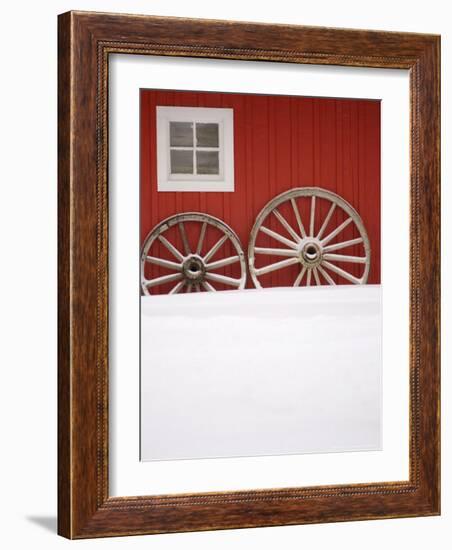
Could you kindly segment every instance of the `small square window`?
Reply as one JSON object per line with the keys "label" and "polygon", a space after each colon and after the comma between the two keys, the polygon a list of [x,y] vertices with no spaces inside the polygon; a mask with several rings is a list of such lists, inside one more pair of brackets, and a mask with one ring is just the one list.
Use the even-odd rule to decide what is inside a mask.
{"label": "small square window", "polygon": [[233,110],[222,108],[177,107],[157,106],[157,155],[158,191],[234,191],[233,126]]}

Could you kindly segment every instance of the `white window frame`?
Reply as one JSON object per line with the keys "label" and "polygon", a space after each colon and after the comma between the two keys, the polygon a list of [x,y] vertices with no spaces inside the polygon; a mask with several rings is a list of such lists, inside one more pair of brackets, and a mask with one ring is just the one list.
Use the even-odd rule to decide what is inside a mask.
{"label": "white window frame", "polygon": [[[157,123],[156,127],[157,133],[156,139],[157,147],[157,181],[158,191],[169,192],[234,192],[234,151],[233,128],[233,109],[227,108],[184,107],[168,106],[156,106],[156,113]],[[201,174],[171,174],[170,161],[170,122],[215,123],[219,125],[219,175]],[[198,146],[197,150],[216,150],[216,148],[203,148]]]}

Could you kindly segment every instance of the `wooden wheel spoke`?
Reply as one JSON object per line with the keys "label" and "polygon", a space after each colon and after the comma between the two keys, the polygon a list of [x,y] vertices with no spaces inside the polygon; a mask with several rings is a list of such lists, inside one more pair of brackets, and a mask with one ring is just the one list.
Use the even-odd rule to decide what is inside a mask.
{"label": "wooden wheel spoke", "polygon": [[158,237],[158,241],[162,243],[178,260],[183,261],[184,257],[180,251],[171,243],[163,236],[161,235]]}
{"label": "wooden wheel spoke", "polygon": [[319,265],[317,268],[320,273],[330,285],[336,285],[336,284],[330,275]]}
{"label": "wooden wheel spoke", "polygon": [[317,286],[321,286],[321,283],[318,272],[316,267],[314,267],[313,270],[314,278]]}
{"label": "wooden wheel spoke", "polygon": [[327,253],[322,257],[326,260],[332,261],[335,262],[341,262],[358,263],[362,264],[366,263],[366,257],[347,255],[335,254]]}
{"label": "wooden wheel spoke", "polygon": [[300,243],[301,239],[300,236],[297,234],[287,221],[277,209],[273,209],[273,213],[278,220],[281,224],[295,241]]}
{"label": "wooden wheel spoke", "polygon": [[177,271],[181,271],[182,267],[181,264],[180,264],[160,258],[150,256],[146,256],[146,261],[152,264],[169,269]]}
{"label": "wooden wheel spoke", "polygon": [[241,257],[237,256],[233,256],[218,260],[210,263],[205,266],[208,271],[217,269],[230,265],[239,261]]}
{"label": "wooden wheel spoke", "polygon": [[269,265],[258,269],[256,269],[256,273],[258,276],[272,272],[299,263],[299,262],[298,258],[288,258],[290,259],[283,260]]}
{"label": "wooden wheel spoke", "polygon": [[157,286],[167,283],[180,280],[184,276],[180,273],[174,273],[176,274],[165,275],[154,279],[146,280],[145,284],[147,288],[151,288]]}
{"label": "wooden wheel spoke", "polygon": [[176,286],[168,293],[171,294],[175,294],[179,293],[182,288],[184,287],[185,283],[185,281],[181,280],[183,281],[178,282]]}
{"label": "wooden wheel spoke", "polygon": [[187,256],[191,254],[191,250],[189,245],[187,236],[184,223],[182,221],[178,223],[179,230],[183,244],[185,253]]}
{"label": "wooden wheel spoke", "polygon": [[298,251],[293,249],[277,248],[272,248],[256,247],[254,250],[256,254],[272,255],[279,256],[285,256],[294,257],[298,256]]}
{"label": "wooden wheel spoke", "polygon": [[213,273],[208,272],[207,274],[206,272],[205,278],[215,282],[222,283],[227,285],[236,287],[240,286],[241,283],[241,279],[237,279],[229,277],[224,275]]}
{"label": "wooden wheel spoke", "polygon": [[350,217],[343,222],[333,231],[326,237],[321,241],[323,246],[324,246],[329,242],[354,220]]}
{"label": "wooden wheel spoke", "polygon": [[310,223],[309,233],[312,238],[314,235],[315,217],[316,197],[314,194],[311,199]]}
{"label": "wooden wheel spoke", "polygon": [[298,247],[297,243],[288,239],[276,232],[264,226],[261,226],[260,230],[264,233],[270,236],[274,239],[284,244],[290,248],[295,249]]}
{"label": "wooden wheel spoke", "polygon": [[300,285],[304,275],[307,270],[306,266],[304,266],[302,270],[300,272],[295,281],[293,286],[295,287]]}
{"label": "wooden wheel spoke", "polygon": [[204,257],[204,262],[208,264],[209,261],[221,247],[226,241],[228,239],[227,235],[222,236],[217,242],[209,251]]}
{"label": "wooden wheel spoke", "polygon": [[216,292],[216,289],[207,281],[203,281],[202,284],[203,288],[208,291],[211,291]]}
{"label": "wooden wheel spoke", "polygon": [[196,254],[200,256],[201,252],[204,240],[207,227],[207,222],[204,222],[202,225],[198,242],[196,250]]}
{"label": "wooden wheel spoke", "polygon": [[356,277],[346,271],[335,265],[327,261],[324,261],[322,265],[323,265],[323,267],[328,269],[333,272],[339,275],[350,282],[354,284],[361,284],[362,281]]}
{"label": "wooden wheel spoke", "polygon": [[307,235],[304,226],[301,219],[300,213],[295,200],[293,197],[290,201],[295,215],[300,232],[301,235],[304,239]]}
{"label": "wooden wheel spoke", "polygon": [[363,242],[363,239],[361,237],[353,239],[337,243],[324,247],[324,252],[330,252],[344,248],[354,245],[359,244]]}
{"label": "wooden wheel spoke", "polygon": [[311,279],[312,273],[312,269],[308,269],[307,274],[306,286],[311,286]]}
{"label": "wooden wheel spoke", "polygon": [[317,239],[320,240],[323,234],[326,229],[331,218],[334,212],[336,207],[336,203],[332,203],[332,204],[324,221],[317,235]]}

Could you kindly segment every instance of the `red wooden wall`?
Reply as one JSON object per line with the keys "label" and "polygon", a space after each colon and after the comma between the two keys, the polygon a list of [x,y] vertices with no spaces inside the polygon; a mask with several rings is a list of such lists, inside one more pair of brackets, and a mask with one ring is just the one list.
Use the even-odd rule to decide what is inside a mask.
{"label": "red wooden wall", "polygon": [[[280,193],[294,187],[317,186],[331,190],[343,197],[358,211],[368,232],[372,253],[369,283],[380,283],[380,102],[373,100],[339,99],[223,93],[141,90],[141,243],[156,224],[170,215],[188,211],[199,211],[219,217],[236,231],[246,254],[250,232],[257,215],[267,202]],[[156,105],[207,107],[226,107],[234,109],[235,191],[231,193],[157,192],[156,151]],[[296,277],[297,265],[269,274],[265,286],[291,286]],[[237,265],[224,268],[223,273],[235,276]],[[348,227],[342,235],[344,239],[358,236]],[[268,242],[265,246],[278,246],[276,242]],[[343,280],[334,277],[337,283],[348,284]],[[279,260],[273,256],[266,264]],[[253,286],[248,276],[248,288]],[[276,220],[275,229],[281,231]],[[165,250],[159,250],[164,257]]]}

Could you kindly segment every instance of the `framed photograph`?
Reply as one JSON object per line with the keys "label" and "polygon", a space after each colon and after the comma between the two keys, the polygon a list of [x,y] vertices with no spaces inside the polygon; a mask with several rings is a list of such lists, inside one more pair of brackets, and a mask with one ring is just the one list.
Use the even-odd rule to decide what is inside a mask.
{"label": "framed photograph", "polygon": [[68,12],[59,16],[59,534],[69,538],[80,538],[432,515],[440,513],[439,404],[439,176],[439,36],[81,12]]}

